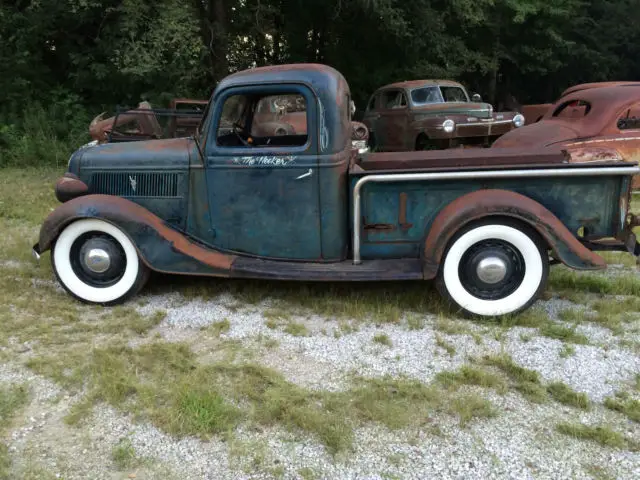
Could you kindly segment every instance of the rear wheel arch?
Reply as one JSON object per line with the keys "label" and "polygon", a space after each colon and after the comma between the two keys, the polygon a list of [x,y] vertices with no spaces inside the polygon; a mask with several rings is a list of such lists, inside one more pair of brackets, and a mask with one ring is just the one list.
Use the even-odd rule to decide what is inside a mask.
{"label": "rear wheel arch", "polygon": [[425,236],[424,248],[422,252],[423,260],[423,271],[425,279],[432,279],[437,276],[444,253],[451,241],[458,232],[470,225],[488,220],[513,224],[529,234],[553,253],[554,257],[571,268],[582,270],[598,270],[606,267],[606,262],[598,255],[586,248],[559,219],[539,203],[525,196],[512,191],[488,189],[472,192],[456,199],[440,211]]}

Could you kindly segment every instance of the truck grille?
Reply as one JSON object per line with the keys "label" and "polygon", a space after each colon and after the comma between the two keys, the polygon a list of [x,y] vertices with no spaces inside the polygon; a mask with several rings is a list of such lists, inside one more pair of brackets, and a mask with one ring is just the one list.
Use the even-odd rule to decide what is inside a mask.
{"label": "truck grille", "polygon": [[98,194],[105,194],[124,197],[178,197],[178,173],[151,173],[119,172],[115,173],[109,172],[100,172],[92,174],[91,183],[91,192]]}

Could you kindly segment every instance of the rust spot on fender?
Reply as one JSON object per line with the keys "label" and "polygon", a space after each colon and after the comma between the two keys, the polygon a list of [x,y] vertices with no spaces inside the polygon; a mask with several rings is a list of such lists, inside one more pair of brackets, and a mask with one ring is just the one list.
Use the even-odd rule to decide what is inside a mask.
{"label": "rust spot on fender", "polygon": [[85,218],[101,218],[118,222],[133,222],[136,228],[150,227],[166,240],[171,243],[174,250],[213,268],[228,271],[237,257],[208,249],[193,242],[179,232],[169,227],[158,217],[134,202],[118,197],[106,195],[89,195],[71,200],[52,212],[43,224],[40,234],[40,240],[41,252],[49,249],[52,243],[64,226],[74,219]]}
{"label": "rust spot on fender", "polygon": [[607,263],[598,255],[586,248],[565,226],[554,214],[537,202],[523,195],[508,191],[491,189],[473,192],[456,199],[440,212],[433,223],[425,242],[424,251],[424,273],[426,279],[434,278],[437,274],[444,253],[452,238],[458,230],[472,221],[491,216],[504,216],[523,221],[538,232],[558,259],[573,268],[580,269],[604,269]]}

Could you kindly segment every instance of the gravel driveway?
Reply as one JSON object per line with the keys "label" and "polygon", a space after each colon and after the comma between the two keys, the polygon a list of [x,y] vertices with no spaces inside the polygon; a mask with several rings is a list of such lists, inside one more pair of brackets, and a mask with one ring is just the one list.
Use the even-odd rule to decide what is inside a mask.
{"label": "gravel driveway", "polygon": [[[185,298],[179,288],[162,285],[140,298],[135,308],[144,316],[163,311],[164,319],[143,337],[130,342],[132,349],[149,341],[186,342],[203,363],[218,355],[203,338],[204,331],[221,324],[219,339],[251,353],[251,361],[280,373],[289,382],[314,392],[339,392],[348,390],[354,378],[405,378],[427,384],[437,383],[440,374],[479,364],[483,358],[507,354],[517,365],[538,373],[542,384],[559,382],[588,397],[590,407],[585,409],[556,401],[532,402],[513,387],[503,391],[463,382],[455,394],[474,393],[491,402],[495,414],[462,425],[456,417],[439,412],[400,429],[391,429],[372,422],[355,427],[353,449],[332,455],[319,440],[306,433],[278,425],[239,425],[232,437],[215,435],[207,439],[171,436],[151,422],[97,400],[88,418],[76,425],[67,425],[65,418],[86,392],[73,392],[25,367],[33,347],[9,339],[0,368],[0,388],[27,384],[30,398],[6,429],[4,437],[16,475],[7,478],[119,479],[124,478],[234,479],[265,478],[336,479],[479,479],[640,478],[640,424],[629,416],[602,405],[619,393],[639,399],[640,340],[638,316],[626,322],[622,334],[590,322],[578,322],[574,331],[587,341],[571,342],[541,334],[541,330],[527,326],[488,324],[434,314],[405,311],[399,321],[389,323],[333,317],[291,307],[268,297],[251,305],[227,291],[208,298]],[[628,439],[627,449],[560,434],[556,427],[561,422],[596,426],[604,425]],[[563,325],[559,312],[585,307],[555,296],[535,306],[555,324]],[[290,310],[285,321],[274,320],[274,308]],[[17,265],[4,265],[5,272]],[[296,325],[295,332],[284,325]]]}

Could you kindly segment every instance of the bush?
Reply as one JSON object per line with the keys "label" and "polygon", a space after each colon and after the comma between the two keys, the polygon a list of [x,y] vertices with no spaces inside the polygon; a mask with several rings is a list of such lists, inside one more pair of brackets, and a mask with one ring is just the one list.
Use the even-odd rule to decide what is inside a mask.
{"label": "bush", "polygon": [[28,104],[8,109],[0,115],[0,167],[17,166],[64,166],[72,152],[90,140],[88,129],[92,116],[85,107],[81,105],[79,97],[65,92],[52,92],[52,102],[47,106],[37,103]]}

